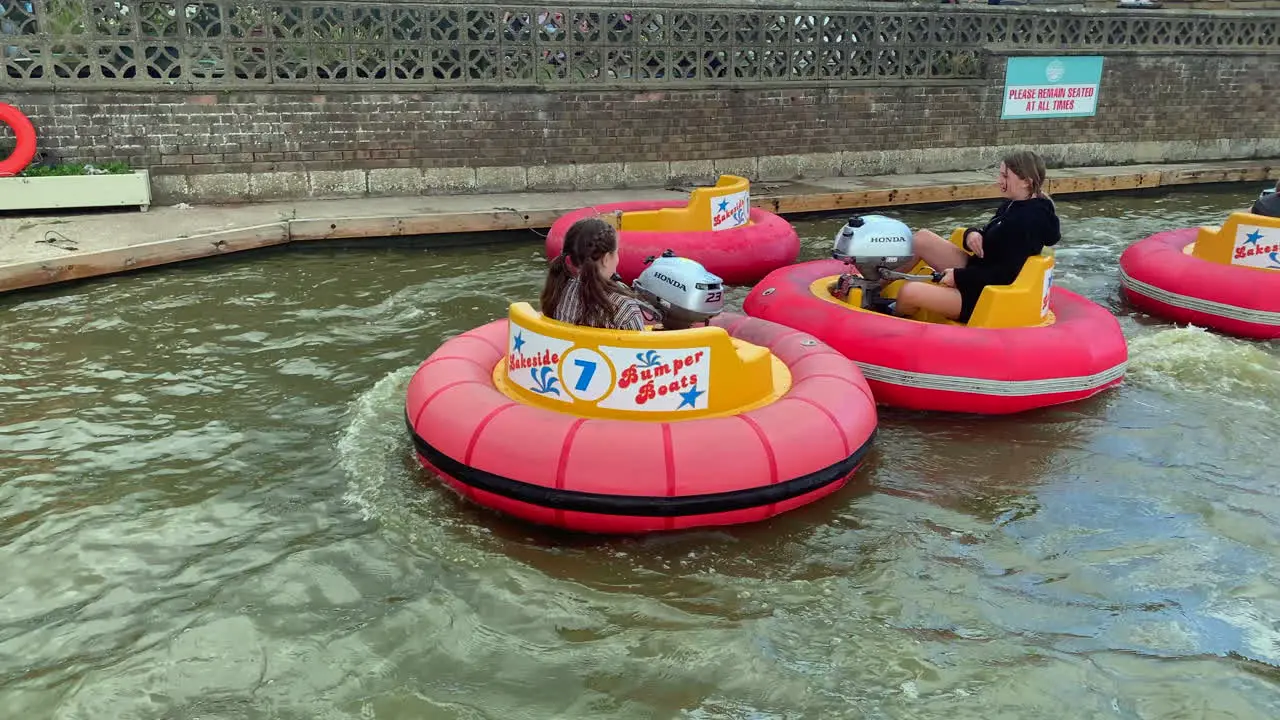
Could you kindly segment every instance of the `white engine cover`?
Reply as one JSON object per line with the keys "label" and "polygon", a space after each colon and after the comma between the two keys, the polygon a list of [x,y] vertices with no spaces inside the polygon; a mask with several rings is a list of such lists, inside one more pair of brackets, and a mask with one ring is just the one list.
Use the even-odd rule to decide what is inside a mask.
{"label": "white engine cover", "polygon": [[663,256],[655,258],[632,283],[633,290],[662,313],[667,328],[688,327],[690,323],[707,322],[722,311],[724,303],[722,279],[706,270],[701,264],[691,259],[676,257],[668,251]]}
{"label": "white engine cover", "polygon": [[897,260],[913,257],[913,232],[904,222],[882,215],[854,216],[836,235],[832,254],[834,258],[857,264],[870,261],[879,261],[893,264]]}

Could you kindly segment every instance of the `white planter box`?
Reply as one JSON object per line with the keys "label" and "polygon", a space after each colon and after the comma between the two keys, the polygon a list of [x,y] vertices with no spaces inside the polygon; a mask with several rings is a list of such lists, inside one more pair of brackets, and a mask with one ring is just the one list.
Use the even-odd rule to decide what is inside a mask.
{"label": "white planter box", "polygon": [[138,170],[131,173],[46,177],[14,177],[0,178],[0,210],[31,210],[123,206],[136,206],[145,213],[151,202],[151,191],[148,170]]}

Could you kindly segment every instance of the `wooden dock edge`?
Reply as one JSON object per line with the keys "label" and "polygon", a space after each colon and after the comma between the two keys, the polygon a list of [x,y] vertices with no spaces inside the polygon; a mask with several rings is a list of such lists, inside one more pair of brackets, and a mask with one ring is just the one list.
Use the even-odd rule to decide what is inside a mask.
{"label": "wooden dock edge", "polygon": [[73,253],[54,260],[39,260],[0,267],[0,293],[16,290],[126,272],[156,266],[290,243],[288,222],[280,222],[193,235],[105,250]]}
{"label": "wooden dock edge", "polygon": [[[506,231],[548,227],[558,218],[578,207],[559,207],[525,211],[506,209],[449,213],[286,219],[272,223],[199,234],[106,250],[75,253],[53,260],[39,260],[0,267],[0,293],[261,248],[307,241]],[[991,182],[952,184],[938,184],[862,189],[824,193],[805,193],[752,196],[752,205],[783,215],[830,212],[848,209],[977,201],[998,198],[998,192]],[[1051,194],[1083,194],[1197,184],[1263,181],[1280,177],[1280,166],[1235,162],[1136,171],[1117,166],[1116,172],[1087,175],[1061,175],[1051,178]]]}

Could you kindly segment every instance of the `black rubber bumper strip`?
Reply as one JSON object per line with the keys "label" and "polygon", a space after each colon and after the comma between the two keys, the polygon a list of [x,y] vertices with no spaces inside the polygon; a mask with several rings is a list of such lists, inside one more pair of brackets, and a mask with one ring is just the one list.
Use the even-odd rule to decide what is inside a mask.
{"label": "black rubber bumper strip", "polygon": [[468,466],[449,457],[430,445],[418,435],[406,416],[406,424],[418,453],[437,469],[465,485],[521,502],[548,509],[636,517],[675,517],[728,512],[768,505],[801,496],[837,482],[851,474],[861,462],[873,443],[878,427],[850,457],[825,468],[784,482],[742,490],[680,497],[654,496],[627,496],[555,489],[511,479]]}

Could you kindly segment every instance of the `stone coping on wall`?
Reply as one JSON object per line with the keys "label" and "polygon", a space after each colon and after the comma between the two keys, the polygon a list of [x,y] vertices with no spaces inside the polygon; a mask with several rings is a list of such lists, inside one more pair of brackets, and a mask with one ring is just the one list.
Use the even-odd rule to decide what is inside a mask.
{"label": "stone coping on wall", "polygon": [[[920,173],[994,170],[1005,153],[1022,146],[1011,145],[731,158],[716,160],[531,165],[522,167],[379,168],[335,170],[293,169],[261,173],[161,174],[152,174],[153,197],[156,204],[269,202],[284,200],[565,191],[586,191],[712,184],[721,173],[745,176],[754,182],[796,181],[811,178],[860,177]],[[1128,163],[1187,162],[1280,157],[1280,138],[1106,143],[1070,143],[1035,147],[1053,168],[1120,165]]]}
{"label": "stone coping on wall", "polygon": [[[0,293],[250,250],[319,240],[370,239],[434,235],[451,236],[456,243],[460,233],[547,228],[559,217],[578,208],[624,200],[687,198],[687,189],[648,188],[640,190],[378,198],[355,200],[301,200],[231,206],[153,207],[150,213],[125,212],[0,218]],[[816,178],[802,182],[758,183],[752,186],[752,205],[784,215],[918,204],[991,200],[999,197],[991,173],[984,171],[846,178]],[[1052,171],[1052,190],[1057,196],[1204,183],[1240,182],[1271,183],[1280,177],[1280,160],[1262,160],[1074,168]],[[1254,200],[1259,186],[1241,186],[1241,209]]]}

